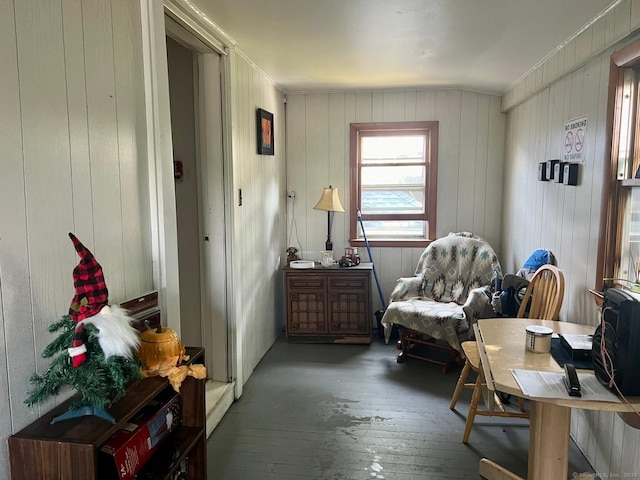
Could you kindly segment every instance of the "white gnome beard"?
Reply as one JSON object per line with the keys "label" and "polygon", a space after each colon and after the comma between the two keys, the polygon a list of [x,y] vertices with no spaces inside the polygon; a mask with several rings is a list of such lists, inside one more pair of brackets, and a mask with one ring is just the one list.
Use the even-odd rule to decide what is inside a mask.
{"label": "white gnome beard", "polygon": [[138,331],[131,326],[132,318],[128,315],[126,310],[116,305],[103,307],[99,313],[78,323],[80,324],[89,323],[95,326],[99,330],[98,341],[103,351],[105,359],[114,356],[129,358],[133,358],[140,342]]}

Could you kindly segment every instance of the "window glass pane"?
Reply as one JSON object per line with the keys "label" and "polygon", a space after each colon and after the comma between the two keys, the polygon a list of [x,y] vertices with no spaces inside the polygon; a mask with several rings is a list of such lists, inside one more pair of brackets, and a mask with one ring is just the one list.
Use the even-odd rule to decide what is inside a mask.
{"label": "window glass pane", "polygon": [[[634,283],[639,283],[640,278],[640,188],[635,186],[630,188],[622,188],[619,192],[619,208],[623,208],[623,217],[620,245],[620,267],[614,277],[628,282],[625,286],[632,287]],[[619,114],[620,123],[617,178],[624,179],[634,175],[634,159],[639,154],[633,150],[636,145],[633,140],[640,132],[640,118],[635,111],[638,99],[637,78],[638,69],[624,69],[624,82],[622,86],[621,106]]]}
{"label": "window glass pane", "polygon": [[365,214],[420,214],[424,213],[424,193],[421,189],[413,191],[409,189],[404,189],[400,188],[396,189],[387,188],[385,189],[378,189],[366,190],[362,192],[362,206],[361,211]]}
{"label": "window glass pane", "polygon": [[383,214],[395,213],[400,214],[420,214],[425,212],[425,166],[376,166],[374,167],[363,167],[361,171],[361,209],[363,213],[368,214],[378,213]]}
{"label": "window glass pane", "polygon": [[631,188],[630,200],[627,204],[628,207],[625,213],[625,222],[623,232],[620,273],[620,278],[628,280],[630,282],[638,282],[638,272],[640,268],[640,188]]}
{"label": "window glass pane", "polygon": [[[397,239],[410,239],[425,238],[427,234],[427,222],[423,221],[415,221],[363,221],[366,234],[368,239],[392,238]],[[362,239],[362,233],[360,228],[358,237]]]}
{"label": "window glass pane", "polygon": [[424,186],[425,182],[425,174],[426,170],[424,165],[418,165],[414,166],[374,166],[362,167],[361,172],[361,184],[363,189],[372,186],[397,185],[415,185]]}
{"label": "window glass pane", "polygon": [[[436,205],[429,202],[436,197],[436,177],[430,175],[437,167],[437,155],[435,146],[438,136],[438,121],[433,121],[419,122],[403,122],[351,124],[351,142],[357,142],[351,150],[350,163],[354,176],[352,196],[370,231],[367,235],[378,241],[377,245],[384,245],[386,241],[406,240],[408,245],[423,245],[430,235],[434,236]],[[351,238],[364,239],[358,220],[351,212],[350,232]]]}
{"label": "window glass pane", "polygon": [[425,144],[426,140],[424,135],[404,135],[402,136],[380,136],[372,137],[364,136],[361,140],[361,162],[364,164],[379,163],[424,163],[425,159]]}

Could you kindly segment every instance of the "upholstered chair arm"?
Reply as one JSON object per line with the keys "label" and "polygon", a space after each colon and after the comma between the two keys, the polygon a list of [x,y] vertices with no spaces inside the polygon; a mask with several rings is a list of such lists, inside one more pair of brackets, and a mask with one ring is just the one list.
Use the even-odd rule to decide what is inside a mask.
{"label": "upholstered chair arm", "polygon": [[472,289],[469,293],[466,301],[462,307],[470,326],[479,318],[486,318],[494,316],[491,304],[490,286],[485,286]]}
{"label": "upholstered chair arm", "polygon": [[390,296],[389,303],[397,301],[401,301],[409,299],[409,298],[421,296],[422,276],[415,276],[413,277],[404,277],[397,280],[394,288]]}

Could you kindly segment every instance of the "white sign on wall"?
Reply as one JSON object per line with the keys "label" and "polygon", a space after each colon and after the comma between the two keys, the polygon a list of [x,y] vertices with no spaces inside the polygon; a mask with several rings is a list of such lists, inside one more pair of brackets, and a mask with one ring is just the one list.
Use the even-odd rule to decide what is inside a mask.
{"label": "white sign on wall", "polygon": [[587,125],[587,116],[582,117],[570,120],[565,123],[563,135],[563,162],[577,162],[584,163],[585,142]]}

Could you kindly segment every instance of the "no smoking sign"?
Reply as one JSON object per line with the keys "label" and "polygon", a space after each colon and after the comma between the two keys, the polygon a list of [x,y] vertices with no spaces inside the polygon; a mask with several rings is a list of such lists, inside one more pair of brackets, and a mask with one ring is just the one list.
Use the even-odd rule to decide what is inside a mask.
{"label": "no smoking sign", "polygon": [[565,122],[563,136],[563,162],[579,162],[584,163],[584,159],[585,141],[587,125],[587,116],[577,118]]}

